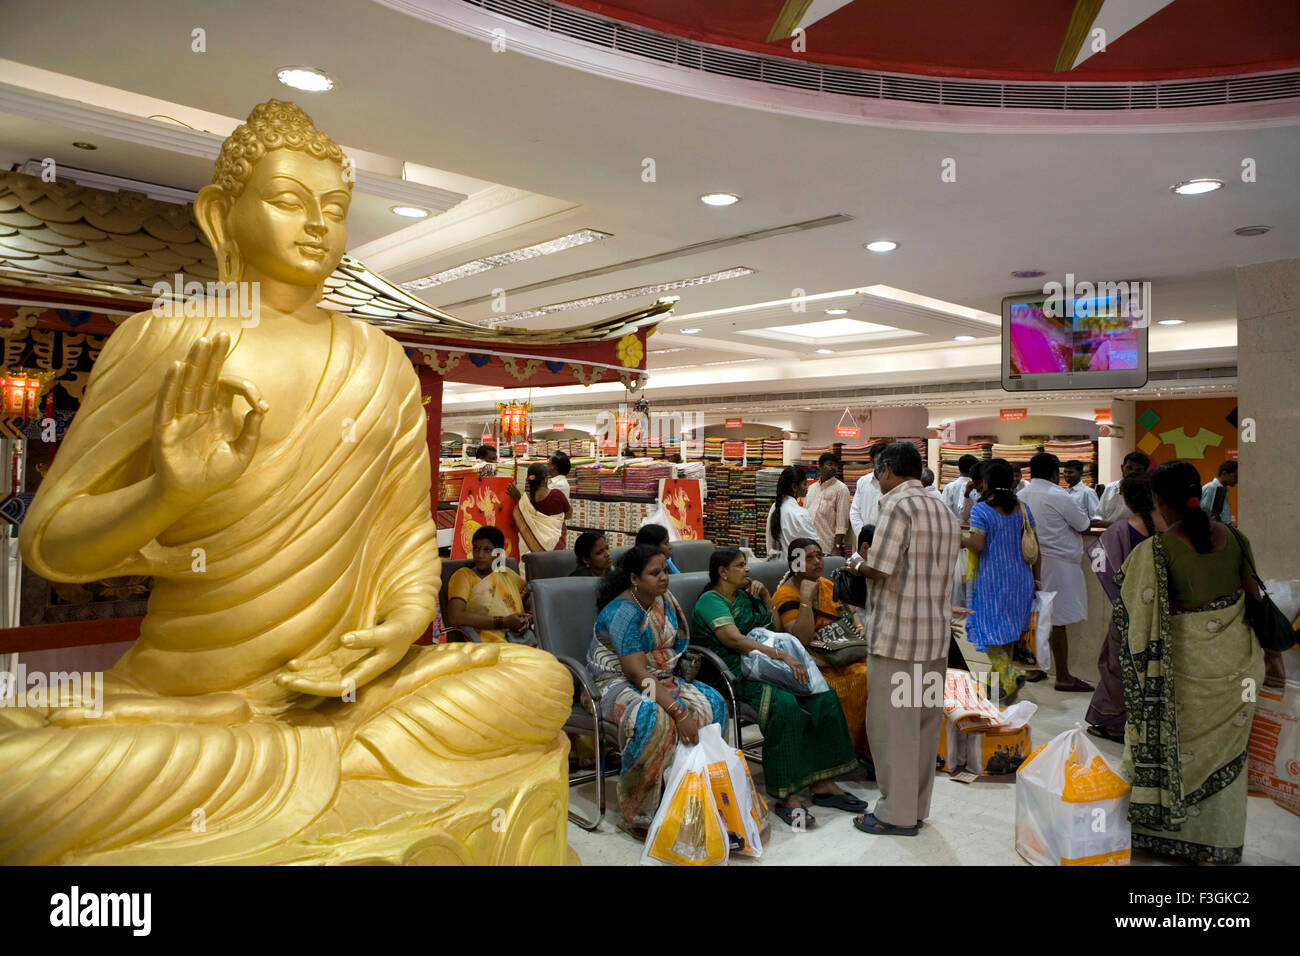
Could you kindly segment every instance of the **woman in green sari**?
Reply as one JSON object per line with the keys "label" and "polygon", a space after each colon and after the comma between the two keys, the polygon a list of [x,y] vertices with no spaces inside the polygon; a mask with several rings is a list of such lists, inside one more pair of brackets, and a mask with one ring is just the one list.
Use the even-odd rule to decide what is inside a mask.
{"label": "woman in green sari", "polygon": [[752,585],[745,555],[736,548],[719,548],[710,557],[709,587],[694,604],[691,629],[695,643],[714,651],[728,667],[737,686],[737,696],[756,709],[764,738],[762,760],[766,789],[773,798],[774,812],[790,826],[801,816],[806,827],[816,823],[797,796],[800,791],[810,787],[814,804],[857,813],[865,812],[867,805],[832,782],[834,778],[853,772],[859,765],[836,691],[801,696],[768,683],[742,677],[741,656],[756,651],[787,664],[800,684],[808,683],[808,674],[801,662],[789,654],[746,636],[754,629],[773,627],[772,599],[760,582]]}
{"label": "woman in green sari", "polygon": [[1129,815],[1133,848],[1198,863],[1236,863],[1241,861],[1247,804],[1247,745],[1255,707],[1255,692],[1264,679],[1264,654],[1244,617],[1244,592],[1259,594],[1248,570],[1250,544],[1200,510],[1200,479],[1195,467],[1183,461],[1161,464],[1152,473],[1152,491],[1169,530],[1151,536],[1133,549],[1115,580],[1121,590],[1113,615],[1121,636],[1120,657],[1127,715],[1122,773],[1132,786]]}

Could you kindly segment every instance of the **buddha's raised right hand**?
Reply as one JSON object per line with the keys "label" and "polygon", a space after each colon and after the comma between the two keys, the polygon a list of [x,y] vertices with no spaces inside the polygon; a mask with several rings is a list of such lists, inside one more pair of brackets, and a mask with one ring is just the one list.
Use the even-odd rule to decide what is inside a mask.
{"label": "buddha's raised right hand", "polygon": [[[164,495],[201,500],[236,481],[248,466],[259,441],[261,424],[269,408],[256,385],[244,378],[220,375],[229,350],[230,336],[222,331],[214,339],[201,338],[193,345],[184,361],[176,361],[166,375],[155,406],[153,452],[156,476],[162,481]],[[251,407],[236,435],[232,407],[234,395],[241,394]]]}

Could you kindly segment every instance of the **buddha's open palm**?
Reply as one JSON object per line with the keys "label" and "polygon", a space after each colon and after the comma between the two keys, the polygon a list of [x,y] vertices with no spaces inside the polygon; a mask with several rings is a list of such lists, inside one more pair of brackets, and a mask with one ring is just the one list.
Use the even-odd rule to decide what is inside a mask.
{"label": "buddha's open palm", "polygon": [[[156,474],[162,479],[164,493],[202,499],[234,482],[246,469],[258,444],[261,424],[269,407],[256,386],[245,378],[220,376],[230,345],[230,336],[222,331],[214,339],[200,338],[191,348],[185,360],[175,362],[167,372],[155,408],[153,453]],[[251,407],[236,435],[231,401],[237,393],[243,396]]]}

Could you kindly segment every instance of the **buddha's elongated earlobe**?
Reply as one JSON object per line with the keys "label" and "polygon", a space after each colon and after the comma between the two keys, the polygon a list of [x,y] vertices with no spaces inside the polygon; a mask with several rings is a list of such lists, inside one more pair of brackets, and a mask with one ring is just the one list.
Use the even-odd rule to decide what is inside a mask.
{"label": "buddha's elongated earlobe", "polygon": [[231,197],[217,185],[208,185],[199,191],[194,204],[195,218],[216,255],[219,278],[224,283],[239,282],[242,271],[242,260],[237,245],[230,236],[226,221],[231,205]]}

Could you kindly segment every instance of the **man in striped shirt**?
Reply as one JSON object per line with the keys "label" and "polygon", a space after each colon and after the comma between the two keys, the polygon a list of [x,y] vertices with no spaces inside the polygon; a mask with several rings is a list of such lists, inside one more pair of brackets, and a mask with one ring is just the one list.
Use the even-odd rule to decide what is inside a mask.
{"label": "man in striped shirt", "polygon": [[869,635],[867,733],[872,749],[881,796],[873,812],[855,819],[857,829],[874,834],[915,835],[929,811],[943,711],[943,687],[948,654],[956,558],[960,547],[960,526],[941,498],[927,494],[921,482],[922,464],[919,452],[912,443],[897,442],[886,446],[875,459],[875,473],[882,492],[880,515],[865,571],[870,580],[869,613],[872,624]]}

